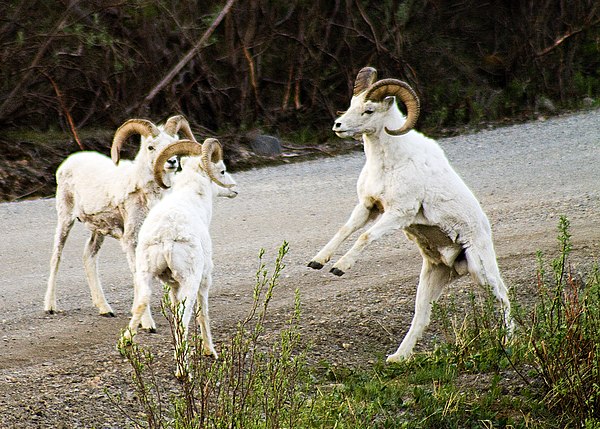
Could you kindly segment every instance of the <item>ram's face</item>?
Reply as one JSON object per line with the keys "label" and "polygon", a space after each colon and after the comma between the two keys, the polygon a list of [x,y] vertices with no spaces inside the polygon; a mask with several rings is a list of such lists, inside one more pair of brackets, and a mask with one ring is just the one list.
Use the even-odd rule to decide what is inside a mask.
{"label": "ram's face", "polygon": [[[225,163],[221,160],[212,164],[215,175],[215,178],[225,185],[234,185],[233,187],[229,188],[223,187],[212,181],[211,181],[202,165],[201,158],[197,156],[189,157],[185,156],[181,158],[181,169],[188,172],[193,170],[193,174],[198,174],[205,178],[212,188],[213,194],[219,197],[234,198],[239,194],[235,189],[237,184],[231,175],[227,172]],[[178,172],[175,177],[178,177]]]}
{"label": "ram's face", "polygon": [[[140,152],[144,151],[149,166],[153,164],[157,156],[162,150],[166,146],[178,140],[176,136],[172,136],[168,134],[161,130],[160,134],[155,137],[150,136],[146,137],[142,136],[141,139],[141,148]],[[169,171],[166,167],[165,171]]]}
{"label": "ram's face", "polygon": [[348,138],[361,139],[363,134],[373,134],[379,132],[383,126],[383,121],[384,117],[394,102],[393,97],[389,97],[380,102],[373,101],[364,99],[364,95],[360,95],[352,98],[349,109],[336,119],[332,129],[339,137]]}
{"label": "ram's face", "polygon": [[[226,185],[236,185],[235,181],[232,177],[226,170],[225,164],[222,160],[214,164],[217,179],[222,183]],[[238,194],[234,187],[232,188],[225,188],[220,186],[213,182],[214,190],[216,191],[216,195],[220,197],[235,198]]]}
{"label": "ram's face", "polygon": [[167,160],[164,164],[164,170],[163,181],[167,186],[171,186],[172,179],[174,174],[180,171],[180,162],[177,156],[173,156]]}
{"label": "ram's face", "polygon": [[171,174],[176,172],[180,169],[180,165],[179,160],[177,156],[173,156],[166,161],[164,165],[164,169],[166,173],[171,173]]}

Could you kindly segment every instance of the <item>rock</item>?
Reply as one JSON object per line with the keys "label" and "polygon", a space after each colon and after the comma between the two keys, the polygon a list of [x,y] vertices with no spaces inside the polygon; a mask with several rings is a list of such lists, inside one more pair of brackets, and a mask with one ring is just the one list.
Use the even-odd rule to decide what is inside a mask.
{"label": "rock", "polygon": [[556,107],[554,103],[548,98],[544,96],[540,96],[536,98],[536,104],[535,102],[536,111],[545,112],[550,112],[552,113],[556,111]]}
{"label": "rock", "polygon": [[587,108],[593,107],[595,100],[591,97],[585,97],[582,101],[583,106]]}
{"label": "rock", "polygon": [[249,144],[253,152],[258,155],[265,156],[275,156],[280,155],[282,151],[281,144],[280,140],[276,137],[264,134],[253,133],[249,133],[247,137]]}

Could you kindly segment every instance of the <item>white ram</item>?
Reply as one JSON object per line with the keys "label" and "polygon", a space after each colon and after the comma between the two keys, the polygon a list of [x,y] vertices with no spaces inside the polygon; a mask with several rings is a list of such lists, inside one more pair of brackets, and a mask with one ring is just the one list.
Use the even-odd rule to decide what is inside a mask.
{"label": "white ram", "polygon": [[[56,299],[56,277],[64,245],[75,220],[82,222],[92,233],[85,246],[83,256],[84,267],[93,302],[103,316],[115,316],[104,295],[97,269],[97,255],[107,234],[118,239],[126,255],[129,266],[133,274],[135,267],[135,251],[138,231],[149,209],[161,196],[163,191],[154,181],[153,168],[157,153],[165,146],[178,140],[177,134],[180,130],[185,138],[194,139],[187,120],[181,115],[170,117],[164,125],[156,126],[148,120],[132,119],[125,122],[115,133],[111,149],[111,158],[97,152],[85,151],[72,154],[57,168],[56,177],[57,182],[56,199],[57,222],[44,307],[46,312],[52,314],[57,310]],[[120,151],[125,141],[134,134],[141,135],[140,148],[134,161],[120,160]],[[176,166],[176,161],[171,160],[164,166],[172,171]]]}
{"label": "white ram", "polygon": [[[357,182],[358,203],[347,222],[309,263],[309,268],[320,269],[328,262],[341,243],[370,220],[374,220],[374,224],[361,234],[349,251],[332,266],[331,273],[340,276],[352,267],[363,250],[368,244],[396,230],[403,230],[406,236],[418,245],[423,261],[416,297],[414,318],[407,334],[395,353],[387,357],[390,363],[409,357],[430,321],[432,303],[438,299],[444,287],[460,276],[470,273],[476,283],[489,286],[502,306],[509,333],[513,330],[507,289],[499,273],[489,221],[472,192],[450,165],[443,151],[435,141],[412,129],[419,115],[419,101],[413,89],[407,83],[394,79],[376,80],[376,70],[367,66],[358,73],[349,109],[334,121],[333,130],[339,137],[363,138],[366,161]],[[396,97],[406,105],[407,114],[406,118],[396,105]]]}
{"label": "white ram", "polygon": [[[208,295],[212,282],[212,243],[209,231],[212,216],[213,196],[221,192],[218,188],[223,189],[232,197],[238,194],[231,189],[236,183],[225,170],[220,142],[212,138],[206,140],[201,146],[194,142],[182,140],[166,147],[156,160],[155,181],[162,185],[163,170],[159,167],[167,159],[175,155],[185,156],[181,162],[181,171],[172,179],[172,190],[150,210],[139,232],[136,254],[135,292],[130,326],[124,333],[124,339],[130,339],[135,333],[149,306],[153,279],[158,279],[168,286],[172,305],[185,305],[181,320],[184,328],[175,331],[186,336],[197,296],[199,300],[200,310],[197,317],[201,330],[204,352],[218,357],[211,338],[208,308]],[[181,344],[182,338],[178,337],[176,343]]]}

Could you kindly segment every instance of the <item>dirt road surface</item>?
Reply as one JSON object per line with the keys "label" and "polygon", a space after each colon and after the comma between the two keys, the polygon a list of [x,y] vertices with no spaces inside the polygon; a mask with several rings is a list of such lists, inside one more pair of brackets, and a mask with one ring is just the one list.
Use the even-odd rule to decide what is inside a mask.
{"label": "dirt road surface", "polygon": [[[274,328],[285,319],[292,306],[294,288],[300,289],[303,306],[303,337],[312,344],[310,358],[345,365],[366,365],[395,351],[410,322],[421,260],[415,247],[399,232],[369,247],[355,267],[340,279],[328,273],[329,266],[318,272],[305,265],[346,219],[356,202],[355,183],[363,163],[362,153],[237,173],[240,194],[235,200],[217,200],[212,229],[215,252],[214,288],[210,299],[213,334],[217,345],[227,339],[236,323],[248,310],[259,248],[267,249],[265,260],[270,267],[283,240],[291,243],[280,288],[276,291],[270,322]],[[42,311],[55,221],[54,199],[0,204],[0,428],[122,428],[128,421],[104,393],[122,394],[125,402],[133,402],[129,368],[114,348],[120,331],[128,322],[132,291],[130,274],[117,241],[108,239],[101,251],[99,268],[107,298],[117,313],[115,318],[101,318],[92,304],[83,273],[81,254],[87,230],[76,224],[67,243],[59,272],[57,296],[60,313],[49,316]],[[516,290],[516,297],[526,305],[535,283],[535,250],[552,254],[556,248],[556,229],[559,215],[565,215],[571,220],[576,269],[583,269],[599,255],[600,236],[600,110],[593,111],[439,140],[452,164],[475,193],[491,221],[500,268],[508,285]],[[157,334],[141,333],[140,340],[156,352],[169,349],[166,320],[158,313],[159,292],[155,293],[153,311],[159,327]],[[472,284],[467,279],[455,282],[443,296],[464,297]],[[416,351],[428,350],[439,331],[432,324]]]}

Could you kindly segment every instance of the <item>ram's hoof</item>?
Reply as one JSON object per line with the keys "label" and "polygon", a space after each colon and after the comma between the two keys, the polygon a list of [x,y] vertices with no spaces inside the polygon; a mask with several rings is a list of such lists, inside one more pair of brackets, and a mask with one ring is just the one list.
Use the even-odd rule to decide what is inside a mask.
{"label": "ram's hoof", "polygon": [[49,310],[46,310],[45,313],[49,315],[53,315],[56,314],[55,310],[51,310],[53,309]]}
{"label": "ram's hoof", "polygon": [[100,313],[100,316],[110,318],[116,317],[114,313],[114,312],[110,311],[112,312],[102,313]]}
{"label": "ram's hoof", "polygon": [[320,263],[315,261],[310,261],[308,265],[308,267],[315,269],[321,269],[323,268],[323,264]]}
{"label": "ram's hoof", "polygon": [[148,332],[153,334],[157,332],[157,329],[155,328],[150,328],[149,327]]}
{"label": "ram's hoof", "polygon": [[330,270],[330,274],[331,273],[337,276],[341,276],[344,275],[344,271],[341,270],[335,267],[334,267]]}

